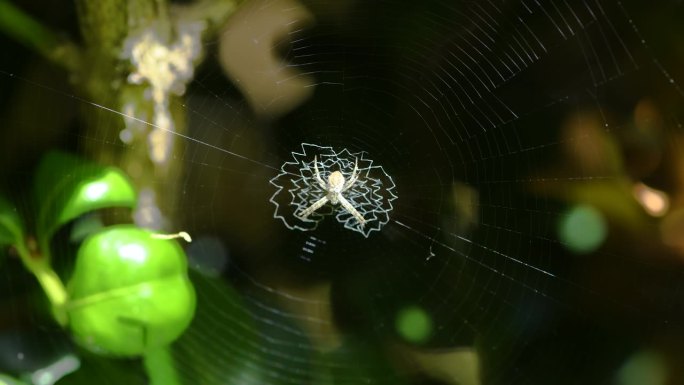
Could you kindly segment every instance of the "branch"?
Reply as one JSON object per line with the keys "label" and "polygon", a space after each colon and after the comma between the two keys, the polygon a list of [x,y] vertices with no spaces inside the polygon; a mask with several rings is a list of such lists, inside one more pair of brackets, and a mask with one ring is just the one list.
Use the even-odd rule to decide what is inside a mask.
{"label": "branch", "polygon": [[55,33],[12,4],[7,0],[0,0],[0,30],[24,45],[40,54],[47,59],[73,73],[78,69],[81,55],[79,47],[69,40],[57,38]]}

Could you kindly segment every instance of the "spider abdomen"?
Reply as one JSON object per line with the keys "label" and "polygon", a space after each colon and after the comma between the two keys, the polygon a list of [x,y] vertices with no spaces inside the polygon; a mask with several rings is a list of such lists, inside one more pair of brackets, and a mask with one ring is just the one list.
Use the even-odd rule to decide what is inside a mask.
{"label": "spider abdomen", "polygon": [[339,171],[334,171],[329,175],[328,179],[329,191],[338,193],[342,191],[344,187],[345,183],[345,179],[341,172]]}

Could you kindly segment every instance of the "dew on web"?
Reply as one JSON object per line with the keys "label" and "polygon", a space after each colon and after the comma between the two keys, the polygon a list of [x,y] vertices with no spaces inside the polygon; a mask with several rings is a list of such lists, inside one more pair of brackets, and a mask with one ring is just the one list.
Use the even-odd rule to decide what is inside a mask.
{"label": "dew on web", "polygon": [[[333,216],[346,229],[357,232],[368,238],[372,232],[379,231],[389,222],[393,207],[392,202],[397,199],[395,182],[381,165],[375,165],[365,152],[351,152],[346,148],[337,151],[332,147],[306,143],[302,143],[300,152],[293,152],[291,161],[284,162],[279,173],[269,181],[277,189],[270,199],[275,207],[273,217],[282,221],[289,230],[312,231],[327,217]],[[342,195],[365,220],[365,224],[360,222],[353,214],[340,205],[326,204],[304,219],[301,214],[328,193],[320,185],[315,170],[318,168],[320,178],[325,182],[330,174],[339,170],[342,175],[351,178],[357,166],[358,179]]]}

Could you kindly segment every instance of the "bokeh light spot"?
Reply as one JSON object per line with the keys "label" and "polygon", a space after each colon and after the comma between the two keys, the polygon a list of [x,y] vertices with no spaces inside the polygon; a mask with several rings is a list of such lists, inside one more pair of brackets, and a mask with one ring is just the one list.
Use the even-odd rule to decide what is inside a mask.
{"label": "bokeh light spot", "polygon": [[582,254],[591,252],[597,249],[605,240],[607,233],[607,227],[603,215],[593,207],[588,205],[578,205],[573,207],[563,215],[559,224],[559,237],[561,241],[567,248],[576,253]]}
{"label": "bokeh light spot", "polygon": [[653,216],[660,217],[666,214],[670,205],[668,195],[661,190],[654,189],[642,183],[637,183],[634,187],[634,196],[648,214]]}
{"label": "bokeh light spot", "polygon": [[399,335],[407,341],[414,343],[425,343],[432,334],[432,320],[425,310],[416,306],[412,306],[402,309],[398,314],[396,320],[396,329]]}
{"label": "bokeh light spot", "polygon": [[636,353],[629,358],[618,371],[616,384],[620,385],[665,385],[667,382],[667,367],[660,354],[652,351],[643,350]]}

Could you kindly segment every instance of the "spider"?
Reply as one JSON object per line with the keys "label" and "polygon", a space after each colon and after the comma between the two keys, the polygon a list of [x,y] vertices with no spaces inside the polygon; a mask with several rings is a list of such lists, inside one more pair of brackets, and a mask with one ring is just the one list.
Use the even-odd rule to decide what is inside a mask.
{"label": "spider", "polygon": [[365,226],[366,221],[360,213],[353,207],[349,201],[342,196],[342,193],[346,191],[354,185],[358,179],[358,160],[355,158],[355,166],[350,179],[346,181],[341,171],[334,171],[328,177],[328,183],[326,184],[321,177],[317,165],[317,156],[314,159],[315,176],[319,186],[328,193],[299,214],[298,218],[305,219],[310,215],[328,202],[334,205],[340,204],[348,212],[360,223],[361,227]]}

